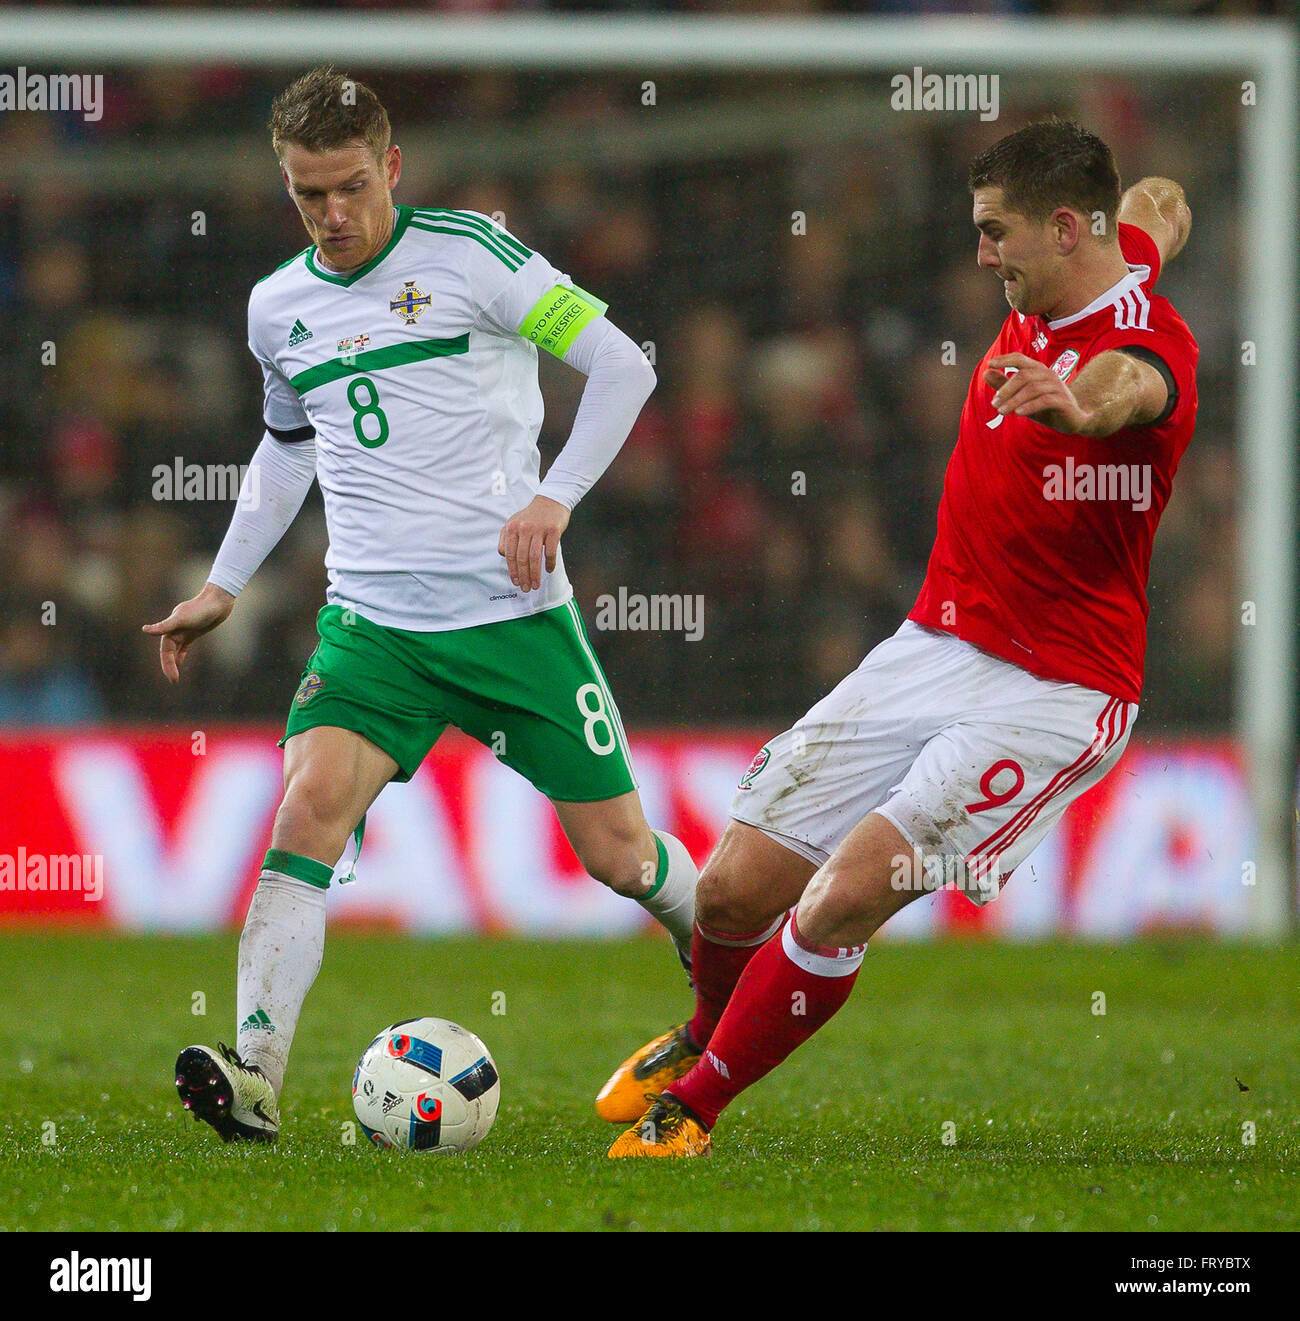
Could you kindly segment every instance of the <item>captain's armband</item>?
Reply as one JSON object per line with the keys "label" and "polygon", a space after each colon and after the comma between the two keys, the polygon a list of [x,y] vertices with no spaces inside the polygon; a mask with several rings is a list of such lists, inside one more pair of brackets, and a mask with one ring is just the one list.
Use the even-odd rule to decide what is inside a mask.
{"label": "captain's armband", "polygon": [[562,359],[583,328],[607,311],[607,304],[582,290],[558,285],[547,292],[529,312],[517,329],[521,336],[555,356]]}

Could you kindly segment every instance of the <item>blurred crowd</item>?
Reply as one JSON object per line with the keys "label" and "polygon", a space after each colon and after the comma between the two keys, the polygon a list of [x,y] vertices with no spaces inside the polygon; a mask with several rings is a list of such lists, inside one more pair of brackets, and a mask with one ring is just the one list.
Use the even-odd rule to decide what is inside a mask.
{"label": "blurred crowd", "polygon": [[[1156,543],[1144,731],[1224,728],[1231,714],[1231,671],[1241,620],[1235,573],[1238,510],[1236,144],[1240,106],[1234,83],[1167,84],[1089,77],[1063,84],[1057,99],[987,124],[954,115],[898,116],[887,140],[788,143],[639,167],[570,165],[439,177],[435,196],[400,185],[396,200],[504,213],[514,233],[609,303],[613,320],[654,353],[660,383],[618,461],[576,512],[564,549],[582,608],[629,725],[787,725],[903,621],[923,578],[944,472],[970,374],[1006,313],[999,285],[977,269],[964,165],[988,141],[1049,108],[1086,122],[1114,145],[1126,181],[1157,172],[1183,181],[1200,225],[1161,285],[1201,340],[1200,423]],[[0,387],[0,724],[282,718],[312,646],[325,587],[323,523],[316,494],[221,629],[197,645],[179,688],[162,680],[155,642],[139,632],[201,586],[232,509],[229,503],[156,499],[156,466],[246,462],[260,438],[260,376],[244,342],[248,288],[306,242],[291,202],[274,188],[216,189],[201,197],[150,175],[107,189],[79,181],[76,162],[97,150],[259,132],[285,74],[224,67],[113,73],[101,122],[13,113],[0,118],[0,153],[68,161],[56,187],[0,185],[0,296],[11,337]],[[354,68],[388,104],[398,142],[409,127],[644,125],[640,77],[613,75],[567,80],[565,97],[532,75],[394,77]],[[704,598],[704,635],[594,631],[596,598],[624,586],[629,592],[698,594]],[[562,445],[583,379],[558,363],[545,365],[544,460]],[[680,92],[743,109],[752,92],[744,79],[694,77]],[[249,170],[275,170],[268,142]]]}

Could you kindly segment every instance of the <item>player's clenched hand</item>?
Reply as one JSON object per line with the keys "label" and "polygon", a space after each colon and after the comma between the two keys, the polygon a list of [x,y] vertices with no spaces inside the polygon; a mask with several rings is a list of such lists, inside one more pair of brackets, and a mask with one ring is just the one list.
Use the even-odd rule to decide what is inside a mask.
{"label": "player's clenched hand", "polygon": [[554,572],[561,537],[569,522],[570,510],[558,502],[539,495],[528,506],[511,517],[504,526],[499,537],[498,553],[506,559],[511,583],[527,592],[541,587],[543,557],[548,572]]}
{"label": "player's clenched hand", "polygon": [[[1077,434],[1084,431],[1091,416],[1064,382],[1047,366],[1023,354],[1014,353],[992,357],[983,379],[995,391],[992,402],[999,413],[1033,417],[1036,422],[1067,434]],[[1015,368],[1015,373],[996,369]]]}
{"label": "player's clenched hand", "polygon": [[222,589],[209,582],[197,596],[177,605],[165,620],[142,626],[142,632],[160,637],[160,663],[164,674],[171,683],[178,683],[180,675],[179,670],[191,645],[196,639],[220,625],[230,615],[236,598]]}

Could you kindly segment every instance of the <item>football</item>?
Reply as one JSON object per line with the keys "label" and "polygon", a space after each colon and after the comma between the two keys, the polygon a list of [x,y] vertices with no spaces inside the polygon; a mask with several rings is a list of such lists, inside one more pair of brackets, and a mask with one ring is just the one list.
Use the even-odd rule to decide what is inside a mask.
{"label": "football", "polygon": [[351,1086],[355,1113],[366,1136],[377,1146],[457,1154],[472,1149],[488,1134],[494,1122],[500,1098],[499,1077],[491,1055],[479,1037],[455,1023],[435,1017],[418,1017],[393,1024],[375,1037],[360,1057]]}

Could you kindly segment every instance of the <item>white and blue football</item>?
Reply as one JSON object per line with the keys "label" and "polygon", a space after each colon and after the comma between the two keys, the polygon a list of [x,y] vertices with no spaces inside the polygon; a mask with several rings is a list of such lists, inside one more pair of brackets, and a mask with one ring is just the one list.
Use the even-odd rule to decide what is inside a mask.
{"label": "white and blue football", "polygon": [[376,1036],[360,1057],[351,1089],[356,1116],[365,1134],[375,1145],[420,1151],[459,1153],[473,1149],[493,1126],[500,1099],[499,1075],[491,1055],[479,1037],[456,1023],[430,1016],[397,1022]]}

